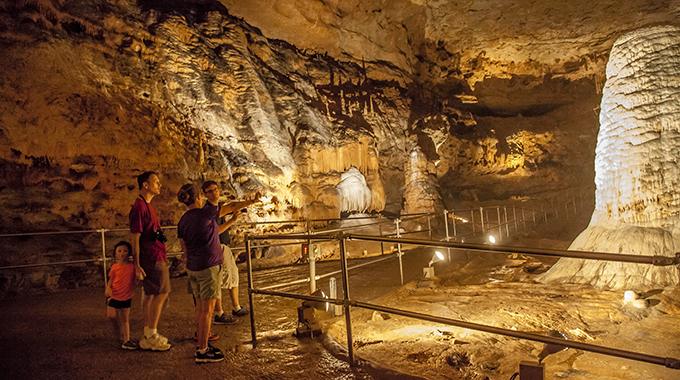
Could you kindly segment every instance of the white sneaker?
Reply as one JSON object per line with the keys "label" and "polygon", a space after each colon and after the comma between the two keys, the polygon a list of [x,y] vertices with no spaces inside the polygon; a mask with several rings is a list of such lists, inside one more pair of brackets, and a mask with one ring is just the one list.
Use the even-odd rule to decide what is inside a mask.
{"label": "white sneaker", "polygon": [[158,337],[159,341],[163,342],[164,343],[168,343],[168,341],[167,337],[163,336],[160,334],[156,333],[156,334]]}
{"label": "white sneaker", "polygon": [[167,343],[167,338],[164,337],[158,334],[155,334],[151,337],[142,339],[139,344],[139,347],[145,350],[160,351],[166,351],[170,349],[171,345]]}

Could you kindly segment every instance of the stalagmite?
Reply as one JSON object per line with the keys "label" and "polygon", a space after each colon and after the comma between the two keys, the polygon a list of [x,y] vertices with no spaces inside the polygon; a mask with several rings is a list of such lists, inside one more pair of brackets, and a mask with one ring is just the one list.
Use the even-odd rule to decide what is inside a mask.
{"label": "stalagmite", "polygon": [[[680,29],[666,26],[642,29],[622,36],[614,44],[607,67],[607,80],[603,92],[600,117],[600,129],[595,158],[596,205],[590,224],[572,243],[570,250],[594,251],[629,254],[673,256],[680,247],[680,233],[678,219],[680,212],[680,167],[677,160],[680,155]],[[678,284],[678,273],[675,267],[658,267],[649,265],[587,260],[562,259],[541,277],[543,281],[587,283],[600,287],[620,289],[663,287]]]}
{"label": "stalagmite", "polygon": [[364,177],[358,169],[354,167],[351,167],[341,175],[341,181],[336,187],[341,199],[341,211],[363,211],[371,207],[372,202],[371,195],[371,191],[368,186]]}

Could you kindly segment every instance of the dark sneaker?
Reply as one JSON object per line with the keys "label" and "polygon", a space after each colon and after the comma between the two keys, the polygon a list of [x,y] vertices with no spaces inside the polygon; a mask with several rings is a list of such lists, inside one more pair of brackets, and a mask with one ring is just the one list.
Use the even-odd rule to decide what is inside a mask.
{"label": "dark sneaker", "polygon": [[196,349],[195,356],[195,363],[211,363],[218,362],[224,360],[224,356],[220,350],[209,345],[208,346],[207,351],[202,354]]}
{"label": "dark sneaker", "polygon": [[136,350],[139,348],[138,344],[130,340],[126,342],[121,346],[123,348],[121,349],[132,350]]}
{"label": "dark sneaker", "polygon": [[236,311],[232,311],[232,313],[234,316],[241,317],[249,315],[249,311],[246,309],[242,307],[240,309]]}
{"label": "dark sneaker", "polygon": [[232,316],[230,316],[225,313],[224,313],[220,316],[215,315],[213,321],[214,324],[225,324],[229,325],[232,324],[236,324],[238,321],[238,319]]}
{"label": "dark sneaker", "polygon": [[[215,341],[219,339],[219,336],[211,332],[208,337],[208,341]],[[194,342],[198,342],[197,333],[195,333],[194,338],[193,337]]]}

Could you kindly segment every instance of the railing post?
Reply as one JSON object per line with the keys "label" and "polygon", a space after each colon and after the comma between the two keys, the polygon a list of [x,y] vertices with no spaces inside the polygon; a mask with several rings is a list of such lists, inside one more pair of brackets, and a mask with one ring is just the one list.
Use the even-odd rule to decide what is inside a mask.
{"label": "railing post", "polygon": [[[337,299],[337,281],[335,277],[331,277],[329,280],[329,295],[331,299]],[[334,317],[341,315],[342,311],[342,307],[336,304],[331,305],[331,316]]]}
{"label": "railing post", "polygon": [[477,236],[476,235],[474,216],[474,210],[471,210],[471,220],[473,236]]}
{"label": "railing post", "polygon": [[513,210],[513,215],[515,228],[515,232],[519,231],[518,230],[518,224],[517,219],[516,208],[513,204],[512,208]]}
{"label": "railing post", "polygon": [[508,207],[504,206],[504,216],[505,220],[506,234],[509,238],[509,224],[508,219],[507,208]]}
{"label": "railing post", "polygon": [[[400,273],[400,280],[402,286],[404,284],[403,273],[402,252],[401,247],[401,243],[398,243],[398,253]],[[401,238],[400,231],[400,219],[396,219],[395,221],[396,227],[396,236],[397,238]]]}
{"label": "railing post", "polygon": [[545,205],[541,204],[541,213],[543,217],[544,221],[544,223],[548,224],[547,223],[547,215],[544,210],[544,206]]}
{"label": "railing post", "polygon": [[107,269],[106,249],[105,236],[105,231],[107,230],[102,228],[98,231],[101,233],[102,249],[102,259],[104,280],[105,288],[108,286]]}
{"label": "railing post", "polygon": [[[379,233],[381,237],[383,236],[382,225],[383,224],[379,224]],[[380,243],[381,247],[381,255],[384,255],[384,242],[382,242]]]}
{"label": "railing post", "polygon": [[453,210],[451,211],[452,219],[453,235],[456,241],[457,241],[457,236],[456,223],[455,214],[455,210]]}
{"label": "railing post", "polygon": [[499,233],[499,242],[502,241],[502,236],[503,238],[502,231],[502,224],[500,212],[500,207],[498,206],[496,206],[497,212],[498,225]]}
{"label": "railing post", "polygon": [[[445,231],[446,235],[446,241],[449,242],[450,240],[449,230],[448,225],[448,211],[444,210]],[[447,253],[449,262],[451,262],[450,248],[447,248]],[[455,229],[455,219],[454,217],[453,221],[454,231]]]}
{"label": "railing post", "polygon": [[249,236],[246,235],[245,246],[247,261],[248,285],[249,304],[250,310],[251,337],[253,345],[257,344],[256,343],[256,337],[255,322],[253,302],[253,281],[252,268],[250,246],[251,248],[251,242]]}
{"label": "railing post", "polygon": [[312,292],[313,294],[316,289],[316,278],[315,261],[315,257],[314,248],[310,243],[311,240],[308,240],[308,252],[310,268],[309,267],[310,283],[310,295]]}
{"label": "railing post", "polygon": [[481,223],[482,233],[486,232],[485,231],[484,218],[484,214],[483,207],[481,207],[479,208],[481,219]]}
{"label": "railing post", "polygon": [[352,334],[352,329],[350,313],[350,306],[349,285],[346,254],[345,239],[343,235],[340,241],[341,267],[343,278],[344,304],[344,309],[346,324],[347,340],[348,356],[350,365],[354,365],[353,343]]}
{"label": "railing post", "polygon": [[526,231],[526,223],[525,214],[525,210],[522,206],[521,211],[522,209],[522,217],[523,227]]}
{"label": "railing post", "polygon": [[428,225],[429,239],[432,240],[432,231],[430,215],[428,215],[427,218]]}

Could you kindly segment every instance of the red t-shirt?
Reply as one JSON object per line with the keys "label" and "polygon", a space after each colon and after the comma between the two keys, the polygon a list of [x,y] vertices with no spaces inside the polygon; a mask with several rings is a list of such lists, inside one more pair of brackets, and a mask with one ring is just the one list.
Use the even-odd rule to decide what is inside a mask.
{"label": "red t-shirt", "polygon": [[134,293],[135,275],[135,269],[131,262],[124,266],[117,263],[112,265],[109,273],[109,277],[111,282],[112,296],[113,299],[119,301],[125,301],[133,298]]}
{"label": "red t-shirt", "polygon": [[153,239],[156,231],[160,230],[160,222],[152,206],[139,196],[135,201],[129,214],[129,223],[131,233],[141,233],[140,240],[140,262],[145,261],[154,261],[167,262],[165,244]]}

